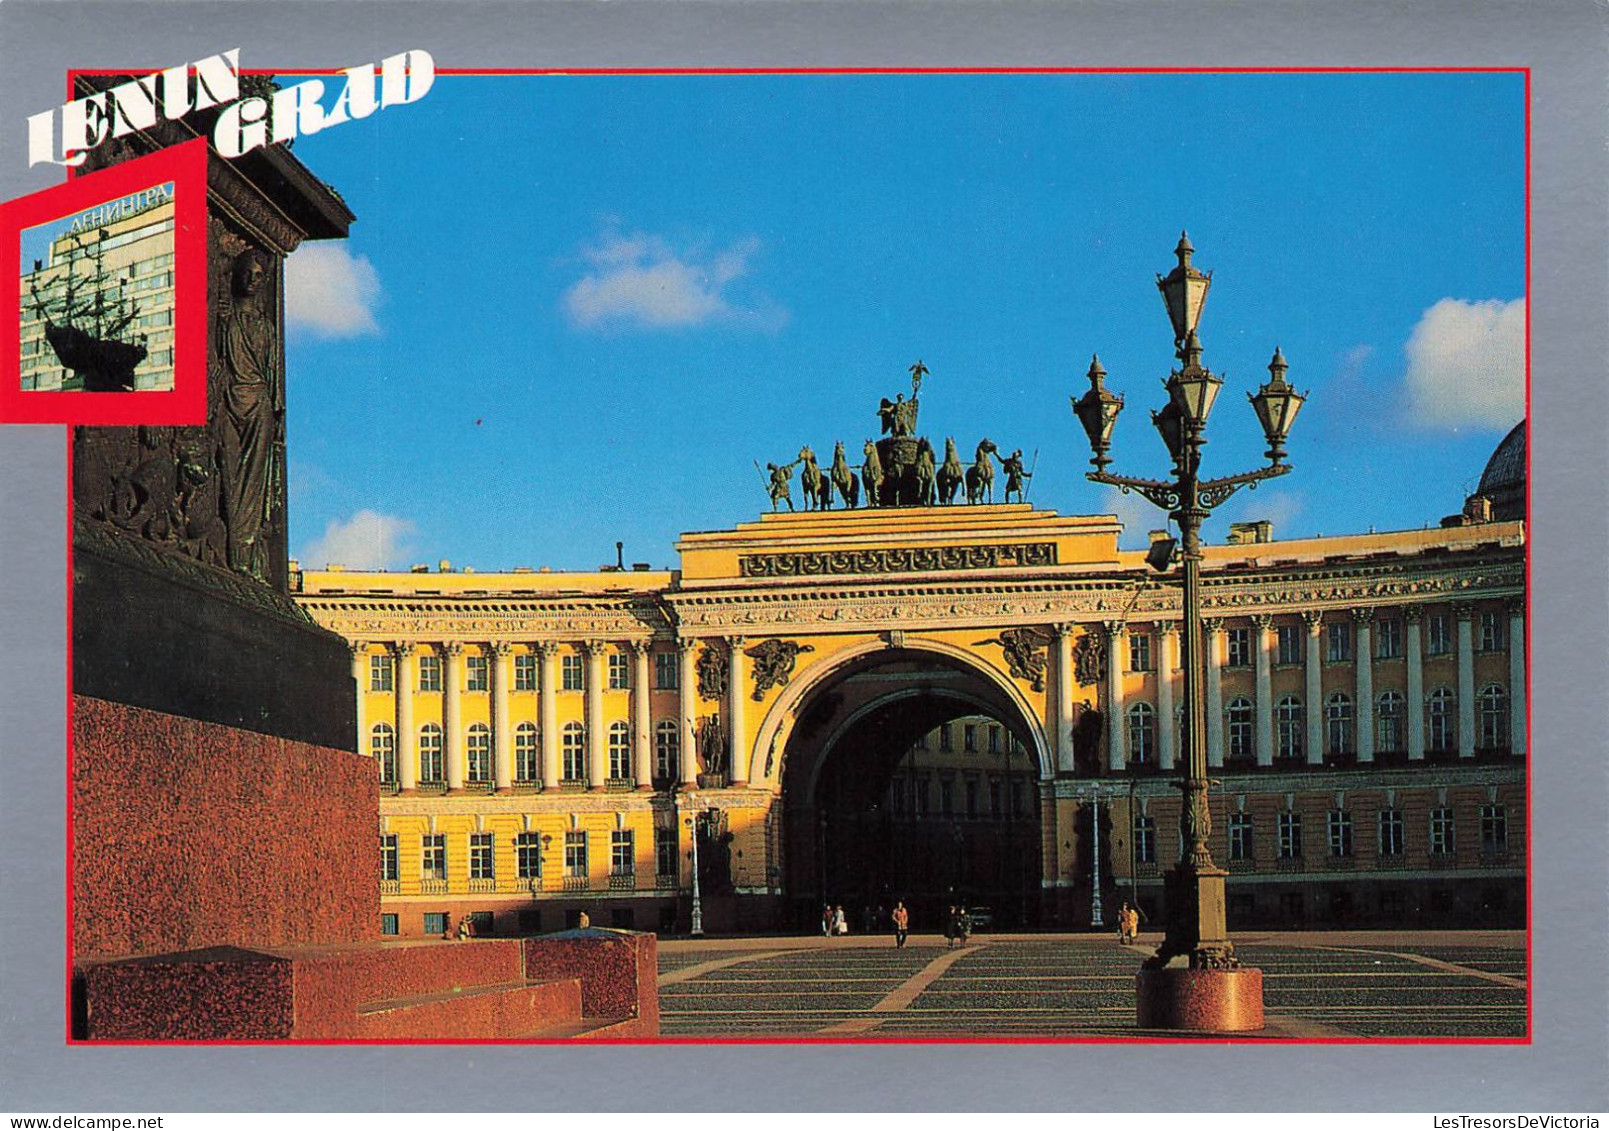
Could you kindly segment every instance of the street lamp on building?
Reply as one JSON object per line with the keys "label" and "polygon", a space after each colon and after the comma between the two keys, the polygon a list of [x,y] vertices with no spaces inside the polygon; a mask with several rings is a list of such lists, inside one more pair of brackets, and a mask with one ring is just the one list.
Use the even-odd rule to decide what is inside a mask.
{"label": "street lamp on building", "polygon": [[[1124,399],[1104,387],[1106,374],[1097,356],[1088,370],[1090,389],[1072,405],[1095,454],[1089,480],[1138,493],[1167,512],[1180,529],[1183,586],[1182,663],[1184,705],[1182,799],[1183,855],[1168,877],[1166,936],[1156,955],[1147,961],[1137,982],[1141,1026],[1239,1030],[1262,1027],[1261,972],[1239,966],[1227,935],[1223,871],[1214,864],[1207,846],[1210,829],[1206,745],[1204,633],[1201,622],[1201,527],[1205,518],[1240,488],[1288,473],[1284,443],[1305,397],[1286,382],[1286,362],[1277,347],[1269,365],[1270,379],[1250,399],[1268,442],[1269,467],[1215,479],[1198,478],[1205,424],[1224,381],[1202,365],[1198,326],[1212,278],[1192,265],[1193,248],[1184,234],[1175,250],[1179,265],[1158,281],[1174,331],[1175,355],[1182,364],[1164,381],[1169,401],[1151,417],[1171,456],[1173,477],[1164,481],[1108,474],[1111,436]],[[1187,960],[1188,967],[1168,966],[1175,960]]]}
{"label": "street lamp on building", "polygon": [[1091,817],[1092,894],[1090,926],[1096,928],[1104,927],[1100,866],[1100,807],[1103,795],[1099,787],[1091,785],[1087,791],[1079,790],[1079,798],[1089,798]]}

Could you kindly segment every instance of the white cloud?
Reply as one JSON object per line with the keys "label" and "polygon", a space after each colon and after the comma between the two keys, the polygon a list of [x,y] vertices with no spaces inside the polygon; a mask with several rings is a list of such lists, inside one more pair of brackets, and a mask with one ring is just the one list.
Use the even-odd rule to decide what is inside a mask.
{"label": "white cloud", "polygon": [[743,311],[733,303],[728,293],[731,284],[749,274],[751,259],[760,246],[752,236],[720,251],[692,248],[678,251],[659,237],[636,232],[630,236],[610,235],[600,245],[583,251],[592,269],[565,292],[562,305],[573,326],[588,329],[616,326],[644,329],[660,329],[699,325],[717,320],[755,320],[775,324],[780,312]]}
{"label": "white cloud", "polygon": [[333,520],[327,525],[323,536],[305,547],[297,557],[305,568],[320,569],[329,563],[356,569],[378,569],[399,568],[411,551],[411,536],[416,533],[415,522],[362,509],[346,521]]}
{"label": "white cloud", "polygon": [[1524,398],[1526,299],[1471,302],[1446,298],[1427,309],[1411,333],[1406,349],[1408,364],[1406,379],[1409,402],[1415,421],[1428,426],[1454,428],[1466,425],[1508,428],[1525,414]]}
{"label": "white cloud", "polygon": [[1124,528],[1119,537],[1119,546],[1124,549],[1145,549],[1149,543],[1149,531],[1168,528],[1167,513],[1137,493],[1123,493],[1118,487],[1105,486],[1097,513],[1115,514]]}
{"label": "white cloud", "polygon": [[286,322],[292,329],[303,329],[320,338],[343,338],[379,333],[374,312],[382,293],[377,272],[366,256],[352,256],[345,246],[337,243],[314,242],[304,244],[285,261]]}

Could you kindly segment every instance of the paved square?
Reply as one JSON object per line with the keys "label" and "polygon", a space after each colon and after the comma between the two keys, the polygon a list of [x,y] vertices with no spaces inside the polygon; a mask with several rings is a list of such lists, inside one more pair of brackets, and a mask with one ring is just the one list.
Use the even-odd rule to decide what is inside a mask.
{"label": "paved square", "polygon": [[[1158,940],[1124,948],[1107,934],[975,936],[967,947],[950,950],[938,936],[913,936],[905,950],[896,950],[889,936],[837,938],[661,939],[660,980],[662,1031],[666,1037],[874,1037],[891,1039],[1024,1037],[1129,1038],[1164,1035],[1136,1028],[1133,974]],[[1526,952],[1523,932],[1247,933],[1236,945],[1244,963],[1263,969],[1268,1027],[1260,1039],[1473,1038],[1518,1039],[1526,1036]]]}

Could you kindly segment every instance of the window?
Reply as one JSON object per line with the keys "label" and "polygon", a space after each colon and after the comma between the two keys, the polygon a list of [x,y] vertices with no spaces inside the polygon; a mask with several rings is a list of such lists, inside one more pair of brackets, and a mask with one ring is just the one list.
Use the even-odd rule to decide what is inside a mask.
{"label": "window", "polygon": [[492,880],[494,876],[493,833],[476,833],[470,835],[469,864],[469,878],[473,880]]}
{"label": "window", "polygon": [[1326,656],[1328,662],[1341,662],[1350,661],[1353,656],[1353,625],[1346,621],[1335,621],[1326,626],[1327,649]]}
{"label": "window", "polygon": [[988,783],[989,801],[990,812],[993,817],[998,818],[1002,815],[1002,798],[1001,783],[999,779],[991,778]]}
{"label": "window", "polygon": [[1510,744],[1509,731],[1509,707],[1507,691],[1502,687],[1493,683],[1482,689],[1477,698],[1479,729],[1479,747],[1490,750],[1507,748]]}
{"label": "window", "polygon": [[1235,760],[1251,760],[1255,757],[1254,740],[1254,710],[1250,699],[1239,697],[1230,703],[1226,712],[1228,728],[1228,758]]}
{"label": "window", "polygon": [[1148,672],[1153,670],[1151,635],[1147,633],[1129,633],[1129,670],[1135,672]]}
{"label": "window", "polygon": [[662,780],[675,780],[679,772],[679,750],[680,730],[678,722],[667,720],[656,724],[654,739],[655,751],[655,777]]}
{"label": "window", "polygon": [[624,690],[630,688],[630,659],[625,652],[615,651],[608,654],[608,689],[613,690]]}
{"label": "window", "polygon": [[424,913],[423,918],[424,930],[426,934],[439,935],[446,935],[448,928],[448,914],[444,912],[435,912],[431,913]]}
{"label": "window", "polygon": [[490,657],[482,652],[466,656],[466,690],[470,692],[486,692],[489,687],[489,677]]}
{"label": "window", "polygon": [[1302,625],[1281,625],[1276,627],[1277,649],[1276,662],[1281,665],[1294,665],[1302,662]]}
{"label": "window", "polygon": [[434,653],[424,653],[418,657],[419,692],[438,692],[442,690],[442,656]]}
{"label": "window", "polygon": [[389,692],[393,690],[393,657],[387,653],[370,655],[370,691],[377,692]]}
{"label": "window", "polygon": [[530,783],[541,781],[539,730],[532,722],[525,722],[518,725],[514,733],[515,781]]}
{"label": "window", "polygon": [[1343,809],[1330,810],[1328,816],[1328,831],[1329,853],[1331,857],[1342,858],[1349,858],[1353,856],[1353,818],[1351,812]]}
{"label": "window", "polygon": [[965,794],[965,810],[967,818],[976,818],[978,814],[978,781],[974,778],[969,778],[964,782]]}
{"label": "window", "polygon": [[444,782],[443,733],[440,727],[432,722],[421,727],[419,737],[420,782],[439,783]]}
{"label": "window", "polygon": [[1128,712],[1128,756],[1130,763],[1138,765],[1148,764],[1155,759],[1155,711],[1149,704],[1141,702],[1134,705]]}
{"label": "window", "polygon": [[575,652],[569,652],[561,657],[561,691],[579,691],[584,690],[585,683],[583,657]]}
{"label": "window", "polygon": [[952,778],[946,777],[940,779],[940,815],[949,816],[954,810],[954,783]]}
{"label": "window", "polygon": [[1453,749],[1455,745],[1455,695],[1449,688],[1441,687],[1431,692],[1426,703],[1427,742],[1430,750],[1445,751]]}
{"label": "window", "polygon": [[1429,827],[1430,843],[1430,853],[1434,856],[1443,856],[1452,855],[1455,851],[1455,834],[1454,813],[1451,807],[1439,807],[1431,810]]}
{"label": "window", "polygon": [[399,934],[399,924],[398,915],[394,913],[381,913],[381,928],[380,933],[384,936],[395,936]]}
{"label": "window", "polygon": [[963,728],[963,747],[965,752],[969,753],[973,753],[977,751],[976,734],[977,727],[972,724],[965,724]]}
{"label": "window", "polygon": [[1242,667],[1251,665],[1251,631],[1249,627],[1234,627],[1226,630],[1227,650],[1227,666]]}
{"label": "window", "polygon": [[382,881],[398,881],[400,876],[399,863],[399,849],[398,836],[394,834],[384,834],[379,837],[381,860],[381,866],[380,877]]}
{"label": "window", "polygon": [[1000,747],[1001,727],[994,725],[988,727],[987,733],[988,737],[987,741],[988,751],[991,754],[1000,754]]}
{"label": "window", "polygon": [[1486,805],[1481,808],[1481,851],[1484,856],[1505,855],[1508,851],[1507,836],[1506,807],[1499,805]]}
{"label": "window", "polygon": [[1229,855],[1230,861],[1251,861],[1254,857],[1254,839],[1253,820],[1250,814],[1242,812],[1230,813],[1228,825]]}
{"label": "window", "polygon": [[513,690],[518,691],[536,691],[538,687],[538,656],[531,652],[523,652],[515,655],[513,659],[514,677]]}
{"label": "window", "polygon": [[656,875],[675,877],[678,873],[679,851],[676,830],[672,828],[659,827],[655,829],[655,851]]}
{"label": "window", "polygon": [[1404,821],[1402,811],[1395,809],[1384,809],[1379,812],[1379,833],[1378,846],[1380,856],[1400,856],[1404,853],[1405,843]]}
{"label": "window", "polygon": [[1278,854],[1281,859],[1300,859],[1303,855],[1301,814],[1293,811],[1284,811],[1278,815]]}
{"label": "window", "polygon": [[1505,649],[1507,645],[1504,620],[1502,614],[1496,611],[1487,610],[1480,613],[1479,626],[1479,648],[1484,651],[1497,651]]}
{"label": "window", "polygon": [[585,780],[585,727],[577,721],[565,724],[562,733],[561,747],[562,759],[562,777],[565,782],[580,782]]}
{"label": "window", "polygon": [[1025,790],[1022,781],[1013,778],[1010,783],[1010,792],[1011,810],[1014,815],[1022,815],[1024,811]]}
{"label": "window", "polygon": [[539,834],[532,832],[524,832],[516,835],[515,840],[516,875],[522,880],[539,879],[542,875],[542,848]]}
{"label": "window", "polygon": [[930,779],[928,775],[924,774],[916,777],[913,799],[913,807],[916,818],[924,818],[929,810],[929,795]]}
{"label": "window", "polygon": [[630,830],[616,830],[611,835],[611,876],[632,876],[635,872],[634,832]]}
{"label": "window", "polygon": [[1277,734],[1277,757],[1284,759],[1302,758],[1305,725],[1303,705],[1297,696],[1287,696],[1279,701],[1276,712]]}
{"label": "window", "polygon": [[929,742],[930,733],[922,733],[918,738],[912,750],[926,751],[930,749]]}
{"label": "window", "polygon": [[1328,752],[1334,756],[1345,756],[1354,753],[1354,726],[1352,701],[1345,693],[1335,692],[1326,700],[1325,713]]}
{"label": "window", "polygon": [[655,685],[656,690],[676,690],[679,686],[679,676],[676,653],[660,652],[654,655]]}
{"label": "window", "polygon": [[422,840],[421,875],[423,879],[444,881],[448,878],[446,838],[444,834],[426,834]]}
{"label": "window", "polygon": [[1426,650],[1429,655],[1444,655],[1452,651],[1448,617],[1444,614],[1433,614],[1426,617],[1427,641]]}
{"label": "window", "polygon": [[467,737],[467,756],[466,779],[470,782],[482,783],[491,781],[492,776],[491,735],[488,725],[478,723],[470,726]]}
{"label": "window", "polygon": [[571,878],[585,878],[588,874],[587,834],[583,831],[570,831],[565,834],[565,875]]}
{"label": "window", "polygon": [[1395,691],[1386,691],[1376,699],[1375,742],[1376,751],[1383,753],[1397,753],[1403,750],[1403,696]]}
{"label": "window", "polygon": [[1142,815],[1134,818],[1133,839],[1136,863],[1152,864],[1156,863],[1156,829],[1155,818]]}
{"label": "window", "polygon": [[607,746],[609,779],[617,781],[630,780],[632,775],[629,726],[623,722],[615,722],[609,727]]}
{"label": "window", "polygon": [[950,752],[953,748],[952,732],[950,724],[947,723],[940,726],[939,731],[940,744],[939,749],[944,752]]}
{"label": "window", "polygon": [[379,764],[379,779],[382,784],[395,784],[397,780],[397,767],[395,737],[395,732],[389,724],[379,723],[372,728],[370,742],[371,754]]}
{"label": "window", "polygon": [[1374,627],[1374,638],[1375,656],[1379,659],[1397,659],[1402,657],[1402,628],[1400,620],[1390,618],[1376,621]]}

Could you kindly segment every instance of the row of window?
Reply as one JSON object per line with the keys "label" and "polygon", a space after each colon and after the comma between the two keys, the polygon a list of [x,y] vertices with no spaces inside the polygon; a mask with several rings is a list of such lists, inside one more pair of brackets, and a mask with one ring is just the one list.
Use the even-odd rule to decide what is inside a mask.
{"label": "row of window", "polygon": [[[554,838],[550,835],[524,831],[513,836],[515,874],[518,879],[541,879],[544,873],[544,850]],[[467,839],[467,876],[468,880],[496,881],[495,833],[472,833]],[[447,882],[451,878],[447,834],[424,834],[421,839],[421,880]],[[563,834],[562,844],[564,876],[583,879],[589,875],[589,832],[569,831]],[[610,833],[610,876],[631,876],[636,872],[635,831],[617,830]],[[655,828],[656,874],[676,875],[678,850],[675,829]],[[380,835],[381,881],[400,881],[400,846],[398,833]]]}
{"label": "row of window", "polygon": [[[513,655],[513,691],[537,691],[539,684],[539,656],[532,651]],[[417,691],[438,692],[443,691],[443,657],[435,652],[417,656]],[[464,662],[464,690],[471,692],[490,691],[490,655],[483,653],[466,655]],[[369,690],[373,692],[392,692],[395,688],[395,662],[391,653],[370,655]],[[586,678],[584,656],[572,652],[561,655],[559,691],[585,691]],[[628,690],[631,686],[631,656],[617,650],[607,655],[607,687],[611,690]],[[670,653],[654,653],[654,690],[676,690],[679,686],[677,656]]]}
{"label": "row of window", "polygon": [[[1334,621],[1323,626],[1324,660],[1331,663],[1349,662],[1355,659],[1355,625],[1349,621]],[[1279,665],[1297,665],[1304,662],[1308,628],[1299,624],[1275,625],[1274,662]],[[1380,660],[1402,659],[1404,652],[1403,622],[1396,618],[1382,618],[1372,622],[1373,658]],[[1480,651],[1502,651],[1508,648],[1507,614],[1494,609],[1479,612],[1474,644]],[[1449,655],[1454,649],[1454,621],[1446,613],[1435,613],[1424,616],[1424,646],[1427,656]],[[1248,626],[1225,628],[1226,667],[1250,667],[1253,662],[1254,629]],[[1151,632],[1129,632],[1129,671],[1154,672],[1156,663]]]}
{"label": "row of window", "polygon": [[[981,731],[987,753],[1000,754],[1008,748],[1012,754],[1025,754],[1025,748],[1021,740],[998,724],[985,724],[963,723],[958,728],[962,738],[962,750],[967,753],[976,753],[980,750],[979,737]],[[955,724],[947,723],[921,736],[913,748],[922,752],[932,749],[935,740],[939,751],[950,752],[954,750]]]}
{"label": "row of window", "polygon": [[[938,815],[945,817],[961,815],[974,819],[980,817],[981,787],[986,786],[989,816],[996,819],[1003,817],[1007,788],[1001,778],[991,775],[984,781],[975,775],[966,775],[959,781],[962,787],[961,808],[957,808],[956,781],[954,777],[941,775],[938,782]],[[928,817],[932,811],[931,776],[924,773],[907,777],[900,773],[892,779],[888,796],[891,813],[901,816],[908,811],[918,819]],[[1021,779],[1012,779],[1009,784],[1010,811],[1013,816],[1025,815],[1030,783]]]}
{"label": "row of window", "polygon": [[[1510,745],[1510,703],[1506,688],[1492,683],[1477,694],[1478,749],[1504,749]],[[1425,696],[1426,747],[1434,752],[1456,749],[1457,702],[1454,690],[1440,686]],[[1306,729],[1305,707],[1300,696],[1288,695],[1280,699],[1274,710],[1276,758],[1294,759],[1305,757]],[[1374,749],[1381,753],[1401,753],[1405,748],[1405,700],[1401,693],[1387,690],[1376,697],[1374,708]],[[1324,701],[1326,753],[1340,757],[1356,753],[1354,701],[1346,692],[1334,692]],[[1255,708],[1250,698],[1237,697],[1224,708],[1228,760],[1249,760],[1255,757]],[[1128,758],[1131,762],[1150,763],[1156,758],[1156,709],[1142,701],[1127,709]],[[1182,707],[1176,711],[1175,727],[1181,724]]]}
{"label": "row of window", "polygon": [[[1483,856],[1502,856],[1508,852],[1507,812],[1505,806],[1492,804],[1480,809],[1480,846]],[[1405,820],[1401,809],[1379,810],[1376,825],[1376,852],[1383,857],[1402,857],[1405,851]],[[1454,810],[1446,806],[1430,809],[1428,817],[1428,844],[1431,857],[1452,856],[1456,850],[1456,826]],[[1276,815],[1276,856],[1283,861],[1304,858],[1303,813],[1287,810]],[[1331,858],[1351,858],[1354,854],[1354,814],[1347,809],[1331,809],[1326,815],[1327,850]],[[1255,826],[1253,815],[1237,811],[1228,816],[1228,853],[1230,862],[1254,860]],[[1137,815],[1132,826],[1135,862],[1146,864],[1157,863],[1156,818]]]}
{"label": "row of window", "polygon": [[[513,773],[515,782],[534,783],[542,781],[540,732],[536,725],[526,721],[513,729]],[[418,780],[426,785],[445,782],[444,731],[438,724],[428,723],[420,727],[418,734]],[[465,778],[470,783],[490,783],[493,779],[492,732],[488,725],[478,722],[467,729]],[[561,779],[569,783],[586,780],[586,726],[572,721],[561,728]],[[667,719],[654,727],[654,777],[674,780],[679,770],[680,725]],[[607,730],[608,777],[613,781],[633,778],[630,725],[615,721]],[[381,782],[392,786],[398,782],[396,731],[389,723],[377,723],[370,730],[370,753],[380,764]]]}

